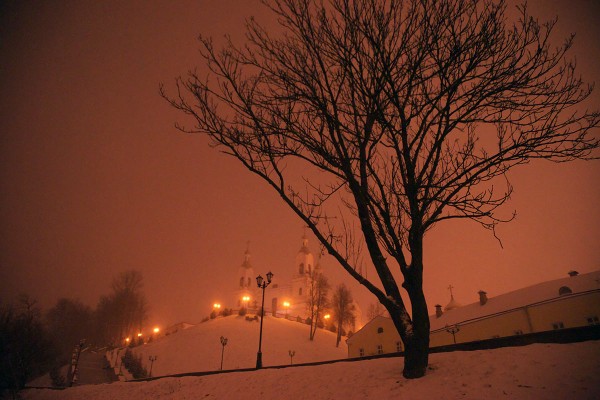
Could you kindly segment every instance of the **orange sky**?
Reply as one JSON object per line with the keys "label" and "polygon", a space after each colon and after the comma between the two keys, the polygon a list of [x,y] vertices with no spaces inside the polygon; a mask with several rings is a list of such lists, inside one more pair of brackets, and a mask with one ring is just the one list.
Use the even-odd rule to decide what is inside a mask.
{"label": "orange sky", "polygon": [[[183,134],[173,129],[173,122],[184,120],[158,96],[158,83],[167,83],[198,64],[196,36],[200,33],[220,37],[228,32],[239,39],[244,16],[256,15],[260,21],[262,10],[257,1],[130,1],[37,3],[3,2],[0,6],[0,94],[0,297],[4,302],[25,291],[48,307],[59,297],[73,297],[95,306],[99,296],[108,293],[111,277],[125,269],[138,268],[144,275],[153,323],[168,324],[183,320],[196,322],[210,311],[210,305],[223,291],[233,289],[248,239],[251,243],[252,260],[257,274],[272,271],[279,277],[291,277],[294,258],[301,244],[302,224],[259,179],[250,174],[234,160],[209,147],[205,138]],[[436,303],[446,304],[450,298],[446,286],[452,283],[457,301],[465,303],[475,302],[480,288],[492,296],[541,281],[562,277],[573,268],[585,273],[599,268],[600,200],[600,162],[582,162],[560,165],[538,162],[517,169],[509,175],[516,191],[506,210],[517,209],[517,220],[498,229],[505,249],[486,231],[471,222],[450,222],[437,226],[426,238],[425,289],[431,311]],[[594,1],[537,1],[529,3],[531,12],[544,18],[559,14],[558,39],[573,31],[578,34],[573,51],[585,80],[600,82],[599,5]],[[330,257],[323,261],[335,283],[347,278]],[[353,287],[364,311],[374,299],[364,290]],[[600,90],[596,90],[588,105],[600,109]],[[313,239],[310,245],[314,253],[319,249]]]}

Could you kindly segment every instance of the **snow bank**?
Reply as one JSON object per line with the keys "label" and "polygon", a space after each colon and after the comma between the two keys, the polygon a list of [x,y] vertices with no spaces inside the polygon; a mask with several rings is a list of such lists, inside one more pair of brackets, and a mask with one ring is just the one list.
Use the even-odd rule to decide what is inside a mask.
{"label": "snow bank", "polygon": [[600,398],[600,341],[569,344],[537,344],[521,347],[477,351],[431,354],[430,368],[424,379],[406,380],[401,377],[402,358],[391,358],[311,366],[229,373],[200,377],[168,378],[147,382],[119,382],[111,384],[82,386],[60,391],[33,389],[23,393],[23,400],[84,399],[108,400],[117,398],[169,400],[182,399],[259,399],[263,400],[294,399],[393,399],[402,398],[414,400],[451,399],[596,399]]}

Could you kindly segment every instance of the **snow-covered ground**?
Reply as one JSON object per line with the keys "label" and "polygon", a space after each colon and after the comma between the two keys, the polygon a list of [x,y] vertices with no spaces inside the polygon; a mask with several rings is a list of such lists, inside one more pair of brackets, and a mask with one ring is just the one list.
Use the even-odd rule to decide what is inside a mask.
{"label": "snow-covered ground", "polygon": [[600,341],[568,344],[535,344],[529,346],[478,351],[431,354],[430,369],[425,377],[417,380],[406,380],[401,377],[402,358],[393,358],[278,369],[266,369],[248,372],[226,373],[200,377],[168,378],[147,382],[119,382],[111,384],[82,386],[59,391],[33,389],[23,392],[24,400],[79,399],[99,400],[118,399],[154,399],[158,400],[175,399],[316,399],[438,399],[600,399]]}
{"label": "snow-covered ground", "polygon": [[[232,315],[232,316],[210,320],[168,336],[162,337],[151,343],[135,348],[135,353],[140,355],[145,367],[150,370],[149,355],[158,357],[152,367],[152,376],[161,376],[187,372],[214,371],[220,368],[222,346],[219,338],[224,335],[228,340],[223,355],[223,370],[255,367],[259,340],[259,321],[248,321],[243,317]],[[347,357],[347,347],[344,339],[339,347],[335,347],[336,335],[330,331],[318,329],[313,342],[309,341],[309,325],[279,318],[265,317],[263,327],[262,350],[263,366],[290,365],[289,350],[295,351],[294,364],[330,360],[343,359]],[[113,365],[117,358],[113,356]]]}

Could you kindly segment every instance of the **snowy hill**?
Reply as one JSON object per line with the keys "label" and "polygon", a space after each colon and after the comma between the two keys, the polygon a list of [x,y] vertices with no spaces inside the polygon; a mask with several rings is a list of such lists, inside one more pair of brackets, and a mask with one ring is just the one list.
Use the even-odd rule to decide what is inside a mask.
{"label": "snowy hill", "polygon": [[98,400],[121,399],[135,400],[142,399],[168,400],[185,399],[260,399],[265,400],[286,399],[290,400],[303,399],[323,400],[328,399],[409,399],[416,400],[446,399],[501,399],[524,400],[536,399],[557,400],[600,399],[600,341],[569,344],[536,344],[528,346],[468,352],[437,353],[430,356],[430,367],[426,376],[417,380],[406,380],[401,377],[402,358],[391,358],[279,369],[266,369],[246,372],[226,373],[200,377],[166,378],[148,382],[119,382],[107,385],[87,385],[60,391],[32,389],[22,392],[23,400],[73,400],[78,399]]}
{"label": "snowy hill", "polygon": [[[150,369],[149,356],[158,356],[152,367],[152,376],[168,375],[186,372],[213,371],[220,368],[222,346],[219,338],[223,336],[229,339],[224,351],[223,369],[254,368],[256,364],[256,357],[259,339],[259,321],[247,321],[244,316],[232,315],[232,316],[216,318],[170,335],[162,337],[151,343],[135,348],[135,353],[141,355],[141,358],[148,371]],[[309,340],[309,326],[303,323],[265,316],[263,327],[262,350],[263,366],[290,365],[289,349],[295,351],[294,364],[328,360],[343,359],[347,357],[347,347],[343,339],[339,348],[335,347],[336,334],[322,329],[317,330],[314,342]]]}

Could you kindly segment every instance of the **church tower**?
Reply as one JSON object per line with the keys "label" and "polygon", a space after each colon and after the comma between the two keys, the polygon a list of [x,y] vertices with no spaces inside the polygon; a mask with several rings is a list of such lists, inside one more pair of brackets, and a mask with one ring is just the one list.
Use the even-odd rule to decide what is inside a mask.
{"label": "church tower", "polygon": [[244,254],[244,260],[238,271],[236,284],[237,288],[235,292],[236,294],[236,299],[235,304],[239,307],[245,307],[252,306],[256,283],[255,282],[255,274],[250,261],[251,255],[249,249],[249,242],[247,248]]}
{"label": "church tower", "polygon": [[311,275],[315,267],[314,257],[308,247],[308,239],[304,234],[302,240],[302,245],[297,254],[295,259],[294,268],[292,276],[292,280],[291,295],[293,307],[300,313],[304,313],[304,310],[308,293]]}

